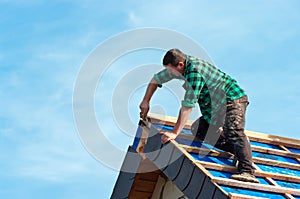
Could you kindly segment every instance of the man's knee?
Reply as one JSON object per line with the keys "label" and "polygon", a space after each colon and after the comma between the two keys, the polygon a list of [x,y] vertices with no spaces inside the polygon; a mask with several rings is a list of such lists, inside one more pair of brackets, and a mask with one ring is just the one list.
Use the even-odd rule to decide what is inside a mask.
{"label": "man's knee", "polygon": [[192,134],[198,138],[199,139],[204,140],[205,137],[207,133],[209,126],[209,125],[203,117],[201,115],[201,117],[194,121],[191,126],[191,130]]}

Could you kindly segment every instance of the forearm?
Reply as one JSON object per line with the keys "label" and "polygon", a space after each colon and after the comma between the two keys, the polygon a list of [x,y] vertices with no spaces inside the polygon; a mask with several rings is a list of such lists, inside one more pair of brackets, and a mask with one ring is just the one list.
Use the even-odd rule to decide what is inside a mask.
{"label": "forearm", "polygon": [[150,107],[149,104],[151,98],[158,86],[158,84],[156,80],[152,78],[149,84],[148,85],[145,95],[140,105],[141,112],[140,113],[140,117],[144,119],[146,118],[148,112]]}
{"label": "forearm", "polygon": [[192,110],[192,109],[193,108],[189,107],[182,106],[180,110],[178,118],[173,130],[173,132],[177,134],[178,135],[181,131],[185,125],[189,117]]}
{"label": "forearm", "polygon": [[153,77],[148,85],[145,95],[143,99],[143,101],[149,102],[151,98],[156,90],[158,86],[158,83],[157,82]]}

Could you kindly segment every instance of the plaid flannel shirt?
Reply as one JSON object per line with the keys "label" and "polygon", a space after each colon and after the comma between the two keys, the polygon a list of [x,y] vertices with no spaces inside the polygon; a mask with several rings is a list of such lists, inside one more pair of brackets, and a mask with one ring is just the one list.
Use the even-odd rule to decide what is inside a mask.
{"label": "plaid flannel shirt", "polygon": [[181,77],[177,77],[169,73],[167,69],[165,69],[154,75],[154,79],[158,82],[159,87],[162,87],[162,84],[171,80],[175,78],[184,80],[183,88],[186,90],[184,98],[182,102],[182,106],[191,107],[195,107],[195,103],[198,102],[202,115],[207,122],[212,124],[216,124],[220,114],[224,114],[224,110],[225,106],[228,101],[232,101],[246,95],[245,91],[238,86],[237,81],[232,78],[228,75],[213,65],[201,59],[190,56],[186,57],[185,69],[183,74]]}

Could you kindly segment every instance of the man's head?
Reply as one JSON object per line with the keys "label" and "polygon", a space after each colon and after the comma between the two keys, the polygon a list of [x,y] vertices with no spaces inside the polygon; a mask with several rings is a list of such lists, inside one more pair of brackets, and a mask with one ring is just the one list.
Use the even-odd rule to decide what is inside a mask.
{"label": "man's head", "polygon": [[184,68],[185,67],[186,55],[178,49],[170,49],[165,55],[163,59],[163,65],[168,68],[169,72],[177,76],[183,74]]}

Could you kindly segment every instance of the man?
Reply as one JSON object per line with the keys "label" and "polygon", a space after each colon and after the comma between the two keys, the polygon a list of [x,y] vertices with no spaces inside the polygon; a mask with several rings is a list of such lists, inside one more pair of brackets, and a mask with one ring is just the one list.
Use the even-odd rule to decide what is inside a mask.
{"label": "man", "polygon": [[239,173],[231,176],[232,179],[250,182],[260,183],[253,174],[254,170],[252,163],[252,154],[250,145],[247,137],[244,132],[245,122],[245,113],[248,102],[247,94],[240,88],[235,80],[220,70],[210,63],[195,57],[187,55],[177,49],[171,49],[165,55],[163,59],[163,64],[166,68],[153,76],[148,86],[145,95],[140,105],[141,113],[141,117],[145,118],[149,110],[149,102],[157,87],[161,87],[163,83],[175,78],[185,80],[184,87],[186,91],[179,114],[177,121],[172,132],[165,132],[162,136],[162,143],[164,144],[171,140],[175,139],[179,134],[183,128],[195,104],[199,104],[202,116],[192,124],[192,132],[195,136],[204,141],[213,144],[217,147],[230,152],[234,154],[238,161],[238,169]]}

